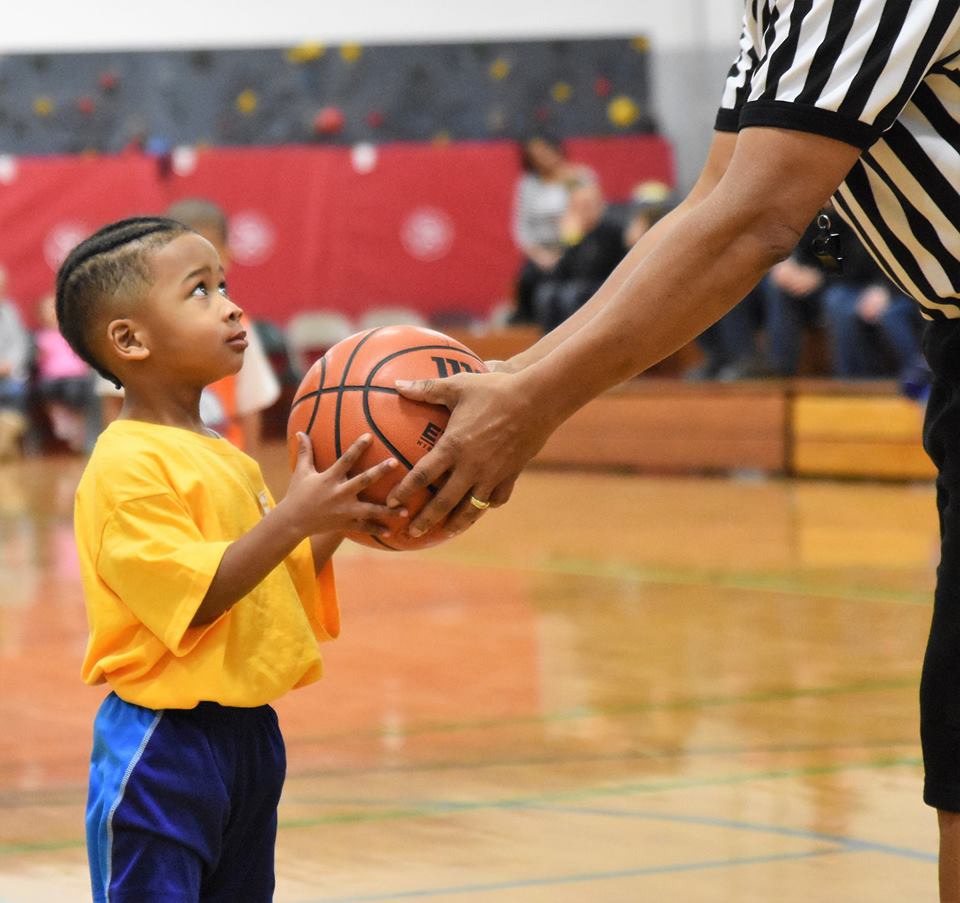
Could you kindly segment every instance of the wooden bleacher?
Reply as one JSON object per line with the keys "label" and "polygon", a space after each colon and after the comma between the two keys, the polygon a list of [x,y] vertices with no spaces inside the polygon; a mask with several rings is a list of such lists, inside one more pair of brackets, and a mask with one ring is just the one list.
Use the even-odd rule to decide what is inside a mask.
{"label": "wooden bleacher", "polygon": [[554,433],[536,460],[542,464],[584,467],[611,467],[661,472],[725,472],[744,469],[782,474],[786,458],[787,406],[785,392],[773,391],[763,383],[689,383],[673,378],[639,378],[600,397],[580,410]]}
{"label": "wooden bleacher", "polygon": [[[647,374],[631,381],[586,405],[555,432],[534,462],[545,467],[606,468],[665,473],[723,473],[746,471],[797,476],[912,480],[933,478],[935,470],[921,447],[922,406],[900,395],[893,381],[850,382],[812,378],[758,380],[730,383],[682,381],[676,374],[696,360],[696,351],[685,349]],[[526,348],[538,337],[535,331],[511,329],[456,336],[484,359],[503,359]]]}
{"label": "wooden bleacher", "polygon": [[923,409],[921,405],[900,395],[895,383],[879,381],[853,383],[824,380],[797,380],[791,386],[791,435],[787,472],[799,475],[905,479],[932,478],[936,473],[921,444]]}

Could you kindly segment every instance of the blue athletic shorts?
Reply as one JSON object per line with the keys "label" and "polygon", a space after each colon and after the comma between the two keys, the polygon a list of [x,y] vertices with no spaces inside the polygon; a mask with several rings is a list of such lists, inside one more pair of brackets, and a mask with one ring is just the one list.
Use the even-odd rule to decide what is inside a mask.
{"label": "blue athletic shorts", "polygon": [[104,701],[95,720],[86,824],[94,903],[190,903],[194,901],[259,903],[272,900],[274,885],[274,850],[277,826],[277,807],[285,775],[285,751],[275,712],[271,707],[232,708],[205,701],[191,710],[153,710],[126,703],[112,692]]}

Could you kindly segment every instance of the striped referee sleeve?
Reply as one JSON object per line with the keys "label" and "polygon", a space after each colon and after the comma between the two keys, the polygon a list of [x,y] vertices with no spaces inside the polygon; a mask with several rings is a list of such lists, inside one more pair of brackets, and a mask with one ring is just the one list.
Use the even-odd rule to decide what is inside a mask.
{"label": "striped referee sleeve", "polygon": [[954,0],[764,0],[746,0],[738,58],[728,74],[716,125],[719,130],[731,131],[750,126],[786,128],[822,134],[865,149],[891,126],[935,62],[939,61],[960,28],[960,2]]}

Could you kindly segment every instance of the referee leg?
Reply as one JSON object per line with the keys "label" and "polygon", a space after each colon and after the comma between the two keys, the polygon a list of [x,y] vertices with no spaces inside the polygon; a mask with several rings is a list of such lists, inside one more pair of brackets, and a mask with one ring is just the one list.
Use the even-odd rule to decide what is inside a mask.
{"label": "referee leg", "polygon": [[924,428],[924,446],[938,469],[937,504],[940,521],[941,549],[930,634],[923,665],[920,693],[921,733],[925,773],[924,801],[937,809],[940,832],[940,891],[942,903],[960,903],[960,329],[956,324],[931,324],[925,337],[925,352],[936,377],[928,402]]}

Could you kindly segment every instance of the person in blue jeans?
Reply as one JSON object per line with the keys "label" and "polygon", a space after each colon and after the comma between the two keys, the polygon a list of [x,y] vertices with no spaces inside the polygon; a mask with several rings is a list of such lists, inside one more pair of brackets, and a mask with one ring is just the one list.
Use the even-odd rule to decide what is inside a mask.
{"label": "person in blue jeans", "polygon": [[840,378],[873,378],[895,375],[902,381],[909,380],[918,368],[925,368],[920,343],[921,318],[914,302],[886,278],[859,243],[852,239],[846,243],[842,273],[831,279],[823,292],[824,319],[830,345],[833,375]]}
{"label": "person in blue jeans", "polygon": [[809,230],[789,258],[775,265],[754,290],[759,297],[765,325],[767,360],[773,375],[784,377],[795,376],[798,372],[805,332],[819,324],[822,311],[822,296],[826,278],[822,268],[813,256],[811,249],[812,236]]}
{"label": "person in blue jeans", "polygon": [[898,376],[905,379],[922,361],[919,333],[919,318],[915,303],[880,277],[876,283],[866,285],[839,278],[828,286],[822,296],[834,376],[844,379],[867,379],[891,375],[889,357],[893,358]]}

